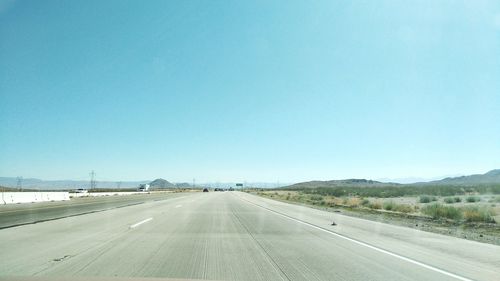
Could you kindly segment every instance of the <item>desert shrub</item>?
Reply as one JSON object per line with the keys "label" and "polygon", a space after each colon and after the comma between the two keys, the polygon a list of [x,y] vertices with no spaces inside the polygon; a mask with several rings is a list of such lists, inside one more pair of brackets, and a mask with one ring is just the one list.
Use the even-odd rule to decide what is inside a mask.
{"label": "desert shrub", "polygon": [[374,188],[370,186],[364,187],[340,186],[331,187],[319,184],[313,188],[291,188],[285,190],[298,190],[310,194],[315,194],[328,195],[337,197],[352,196],[366,197],[385,198],[408,196],[418,196],[424,194],[432,196],[448,196],[464,195],[469,193],[484,194],[500,194],[500,184],[491,184],[468,186],[458,187],[455,185],[429,185],[387,186]]}
{"label": "desert shrub", "polygon": [[321,195],[313,195],[309,198],[314,201],[319,201],[323,200],[323,196]]}
{"label": "desert shrub", "polygon": [[462,201],[460,197],[447,197],[443,199],[444,202],[448,204],[457,203],[461,202]]}
{"label": "desert shrub", "polygon": [[326,202],[322,200],[320,201],[312,201],[311,203],[314,205],[324,205],[325,203]]}
{"label": "desert shrub", "polygon": [[348,198],[347,202],[346,203],[348,206],[353,207],[359,207],[359,206],[361,203],[361,199],[356,197],[351,197],[353,198]]}
{"label": "desert shrub", "polygon": [[480,198],[476,196],[469,196],[466,198],[466,202],[470,203],[479,202],[480,200]]}
{"label": "desert shrub", "polygon": [[394,202],[390,201],[386,202],[384,202],[383,205],[383,209],[386,210],[391,211],[395,209],[396,204]]}
{"label": "desert shrub", "polygon": [[414,211],[414,209],[411,205],[405,204],[397,204],[391,201],[386,201],[388,202],[384,202],[383,207],[384,210],[392,211],[397,212],[406,213],[410,213]]}
{"label": "desert shrub", "polygon": [[463,208],[463,213],[464,219],[468,222],[481,222],[494,223],[495,221],[493,217],[495,216],[495,215],[494,211],[490,208],[484,207],[471,206]]}
{"label": "desert shrub", "polygon": [[462,213],[460,209],[450,206],[444,206],[438,203],[433,203],[435,204],[428,205],[422,208],[421,211],[424,214],[430,216],[435,219],[446,218],[446,219],[459,220],[462,218]]}
{"label": "desert shrub", "polygon": [[411,213],[415,210],[414,209],[411,205],[405,204],[396,204],[394,208],[394,211],[404,213]]}
{"label": "desert shrub", "polygon": [[367,206],[371,209],[382,209],[382,205],[378,202],[374,202],[372,203],[371,203]]}
{"label": "desert shrub", "polygon": [[447,197],[443,199],[444,202],[448,204],[451,204],[456,202],[454,198],[452,197]]}
{"label": "desert shrub", "polygon": [[437,201],[437,198],[434,196],[423,195],[419,197],[419,202],[422,203],[429,203],[433,201]]}
{"label": "desert shrub", "polygon": [[371,202],[367,199],[363,199],[361,202],[361,205],[364,206],[368,206],[370,203]]}

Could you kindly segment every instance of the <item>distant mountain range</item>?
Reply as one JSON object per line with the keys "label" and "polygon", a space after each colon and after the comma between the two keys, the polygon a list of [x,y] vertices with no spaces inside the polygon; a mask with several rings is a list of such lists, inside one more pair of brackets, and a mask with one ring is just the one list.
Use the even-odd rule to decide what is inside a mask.
{"label": "distant mountain range", "polygon": [[413,183],[419,185],[466,185],[489,184],[500,184],[500,169],[496,169],[488,172],[484,174],[477,174],[466,176],[452,177],[448,177],[441,180],[427,182]]}
{"label": "distant mountain range", "polygon": [[[311,181],[298,183],[290,185],[288,184],[281,184],[280,186],[288,188],[307,188],[347,186],[354,187],[375,187],[392,186],[415,185],[469,185],[492,184],[500,184],[500,169],[496,169],[483,174],[478,174],[466,176],[453,177],[449,177],[439,180],[406,184],[378,181],[363,179],[352,179],[321,181]],[[32,178],[24,178],[22,181],[22,188],[27,189],[58,190],[82,188],[90,188],[90,181],[61,180],[43,180]],[[150,184],[154,188],[190,188],[192,185],[188,183],[172,183],[164,179],[159,178],[152,181],[145,180],[141,181],[97,181],[97,188],[135,188],[142,184]],[[0,186],[16,188],[18,182],[16,177],[0,177]],[[266,188],[277,187],[277,183],[271,183],[258,182],[254,183],[247,183],[246,186],[251,187]],[[202,186],[215,187],[234,187],[236,183],[202,183],[195,185],[198,187]]]}
{"label": "distant mountain range", "polygon": [[[55,190],[73,189],[80,188],[90,188],[90,181],[72,180],[44,180],[32,178],[23,178],[21,182],[22,188],[27,189]],[[97,181],[96,185],[98,189],[99,188],[135,188],[142,184],[148,183],[151,181],[144,180],[142,181]],[[0,186],[15,188],[17,187],[18,181],[16,177],[0,177]]]}
{"label": "distant mountain range", "polygon": [[[23,189],[44,190],[62,190],[82,188],[90,189],[90,181],[64,180],[43,180],[32,178],[23,178],[21,182],[21,186]],[[160,178],[153,181],[144,180],[142,181],[97,181],[95,186],[99,189],[126,189],[135,188],[142,184],[149,184],[154,188],[186,188],[191,186],[186,183],[172,183],[166,180]],[[13,177],[0,177],[0,186],[12,188],[17,188],[18,184],[17,178]]]}
{"label": "distant mountain range", "polygon": [[341,180],[319,181],[311,181],[298,183],[285,187],[288,188],[298,188],[296,189],[305,188],[332,187],[346,186],[353,187],[383,187],[392,186],[415,185],[469,185],[492,184],[500,184],[500,168],[495,170],[492,170],[484,174],[479,174],[466,176],[452,177],[444,178],[444,179],[426,182],[420,182],[408,184],[404,184],[388,182],[384,182],[362,179],[349,179]]}
{"label": "distant mountain range", "polygon": [[[90,189],[90,181],[74,180],[44,180],[33,178],[23,178],[21,183],[22,189],[45,190],[67,190],[81,188]],[[153,189],[166,188],[191,188],[193,184],[185,182],[173,183],[161,178],[159,178],[152,181],[148,180],[136,181],[97,181],[96,186],[99,189],[126,189],[135,188],[142,184],[150,184]],[[17,183],[18,181],[16,177],[0,177],[0,187],[5,187],[12,188],[17,190]],[[237,183],[229,183],[197,183],[196,187],[220,187],[225,188],[234,187]],[[256,183],[247,183],[245,186],[262,188],[277,187],[277,183],[254,182]]]}

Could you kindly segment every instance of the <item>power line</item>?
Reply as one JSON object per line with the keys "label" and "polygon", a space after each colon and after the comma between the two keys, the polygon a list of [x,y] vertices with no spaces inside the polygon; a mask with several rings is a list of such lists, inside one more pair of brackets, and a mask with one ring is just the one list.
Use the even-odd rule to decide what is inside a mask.
{"label": "power line", "polygon": [[18,177],[17,178],[17,182],[16,186],[19,191],[22,191],[22,184],[23,178],[24,177],[20,176]]}
{"label": "power line", "polygon": [[92,190],[96,188],[96,186],[95,173],[93,169],[90,174],[91,179],[90,180],[90,189]]}

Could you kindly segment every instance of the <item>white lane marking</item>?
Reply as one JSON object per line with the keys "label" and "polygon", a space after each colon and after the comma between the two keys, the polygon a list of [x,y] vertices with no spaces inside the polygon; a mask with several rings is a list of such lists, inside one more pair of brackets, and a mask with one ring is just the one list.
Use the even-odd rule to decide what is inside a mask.
{"label": "white lane marking", "polygon": [[179,208],[183,206],[181,205],[176,205],[175,208]]}
{"label": "white lane marking", "polygon": [[269,211],[273,213],[294,221],[314,228],[319,230],[349,241],[357,244],[388,255],[395,257],[408,262],[425,268],[460,280],[465,281],[475,281],[444,270],[426,264],[391,252],[366,243],[343,235],[323,228],[310,223],[299,220],[281,213],[262,206],[237,196],[241,199],[249,203]]}
{"label": "white lane marking", "polygon": [[152,218],[148,218],[146,219],[141,221],[137,223],[130,226],[130,228],[134,228],[140,225],[150,221],[154,219]]}

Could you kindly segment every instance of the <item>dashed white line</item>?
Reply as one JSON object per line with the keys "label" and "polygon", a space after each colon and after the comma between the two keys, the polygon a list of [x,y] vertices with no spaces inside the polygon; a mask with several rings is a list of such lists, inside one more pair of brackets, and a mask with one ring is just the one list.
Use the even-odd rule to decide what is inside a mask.
{"label": "dashed white line", "polygon": [[137,223],[130,226],[130,228],[134,228],[140,225],[150,221],[154,219],[152,218],[148,218],[146,219],[141,221]]}
{"label": "dashed white line", "polygon": [[183,206],[181,205],[176,205],[175,208],[179,208]]}

